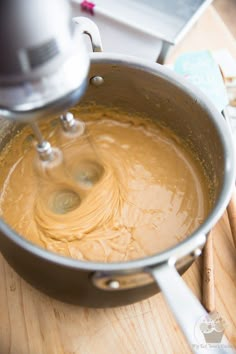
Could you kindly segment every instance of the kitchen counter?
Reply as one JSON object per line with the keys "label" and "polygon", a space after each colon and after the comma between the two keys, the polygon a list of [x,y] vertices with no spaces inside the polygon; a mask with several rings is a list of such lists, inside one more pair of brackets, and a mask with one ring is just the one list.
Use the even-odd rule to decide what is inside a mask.
{"label": "kitchen counter", "polygon": [[[136,304],[114,309],[88,309],[65,304],[52,299],[34,289],[19,277],[9,266],[1,256],[0,259],[0,354],[104,354],[109,353],[120,354],[145,353],[149,354],[160,353],[191,353],[185,340],[161,294],[157,294],[151,298]],[[214,238],[216,305],[217,310],[226,321],[225,333],[232,344],[236,347],[236,250],[233,246],[233,242],[226,213],[213,230]],[[236,45],[235,41],[213,8],[209,8],[181,43],[170,54],[167,60],[170,64],[182,52],[189,50],[228,48],[236,59]],[[201,299],[201,281],[202,257],[200,257],[184,275],[184,279],[195,294]]]}

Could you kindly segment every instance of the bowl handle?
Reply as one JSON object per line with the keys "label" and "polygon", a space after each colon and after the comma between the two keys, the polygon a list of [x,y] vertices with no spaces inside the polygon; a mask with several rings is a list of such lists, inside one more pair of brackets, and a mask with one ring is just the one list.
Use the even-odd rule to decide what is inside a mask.
{"label": "bowl handle", "polygon": [[174,315],[193,352],[198,353],[231,354],[236,353],[236,352],[224,336],[218,344],[214,344],[211,349],[210,343],[205,343],[203,338],[203,343],[199,343],[196,333],[196,327],[201,323],[201,319],[207,319],[212,320],[210,316],[206,311],[199,301],[190,290],[175,268],[174,264],[164,263],[162,264],[150,269],[152,275],[163,294],[165,299]]}
{"label": "bowl handle", "polygon": [[78,26],[79,31],[83,34],[87,34],[90,38],[92,46],[93,52],[103,52],[102,43],[99,30],[96,24],[91,20],[85,17],[80,16],[78,17],[74,17],[73,20]]}

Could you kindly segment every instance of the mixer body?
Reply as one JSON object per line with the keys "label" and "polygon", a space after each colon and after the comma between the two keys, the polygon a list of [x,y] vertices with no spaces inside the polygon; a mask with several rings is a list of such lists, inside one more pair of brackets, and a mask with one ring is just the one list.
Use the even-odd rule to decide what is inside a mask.
{"label": "mixer body", "polygon": [[29,121],[50,114],[60,114],[64,112],[72,105],[77,102],[84,92],[86,87],[87,76],[89,68],[89,55],[78,25],[72,20],[70,3],[66,0],[24,0],[20,1],[9,0],[1,2],[0,8],[0,41],[1,45],[0,68],[0,116],[12,120]]}

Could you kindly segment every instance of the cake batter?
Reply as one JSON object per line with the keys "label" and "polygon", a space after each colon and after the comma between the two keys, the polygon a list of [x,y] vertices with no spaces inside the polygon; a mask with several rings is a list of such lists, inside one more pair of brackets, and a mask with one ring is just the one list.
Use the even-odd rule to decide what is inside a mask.
{"label": "cake batter", "polygon": [[33,147],[34,141],[29,127],[24,128],[8,145],[1,154],[0,201],[0,212],[5,221],[21,235],[30,241],[53,252],[81,260],[106,262],[125,261],[156,253],[174,245],[191,233],[202,223],[210,208],[208,185],[201,166],[194,156],[175,135],[166,128],[160,126],[148,119],[102,108],[92,109],[88,111],[76,108],[72,111],[76,117],[86,122],[86,134],[81,137],[69,135],[63,132],[57,121],[43,122],[41,128],[45,136],[53,146],[57,146],[61,151],[54,167],[49,167],[40,163]]}

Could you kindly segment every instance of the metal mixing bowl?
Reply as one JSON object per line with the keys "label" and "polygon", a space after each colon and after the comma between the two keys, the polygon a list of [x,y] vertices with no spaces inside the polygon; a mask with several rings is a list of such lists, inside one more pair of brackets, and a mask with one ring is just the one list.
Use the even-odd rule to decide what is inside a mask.
{"label": "metal mixing bowl", "polygon": [[[97,307],[103,307],[123,305],[144,299],[156,293],[159,287],[164,293],[174,312],[182,312],[176,315],[177,319],[181,322],[180,316],[188,316],[182,306],[184,300],[186,311],[192,312],[192,305],[196,306],[196,312],[193,321],[204,312],[202,308],[184,286],[176,271],[183,273],[200,253],[209,232],[222,215],[230,199],[235,179],[234,166],[233,143],[226,124],[222,116],[205,97],[195,88],[188,84],[184,83],[171,71],[157,64],[119,55],[104,53],[92,54],[90,77],[101,76],[105,81],[100,85],[90,84],[81,104],[86,105],[91,103],[115,107],[127,112],[143,114],[168,126],[178,135],[187,141],[201,160],[214,187],[212,191],[215,202],[209,215],[200,227],[191,235],[175,246],[159,254],[128,262],[107,264],[95,262],[84,262],[60,256],[47,251],[31,243],[19,235],[1,220],[0,225],[1,236],[0,241],[0,249],[7,262],[27,281],[35,287],[48,294],[61,300],[86,306]],[[8,122],[1,122],[0,149],[4,146],[14,133],[14,127]]]}

